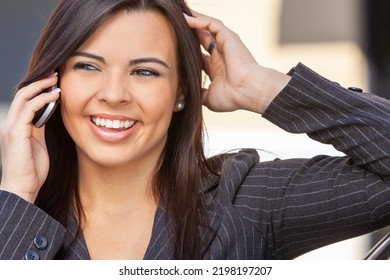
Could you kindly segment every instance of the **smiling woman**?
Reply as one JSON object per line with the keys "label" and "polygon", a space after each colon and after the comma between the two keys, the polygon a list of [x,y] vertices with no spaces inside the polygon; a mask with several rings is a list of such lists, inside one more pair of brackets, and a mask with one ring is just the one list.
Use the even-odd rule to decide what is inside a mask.
{"label": "smiling woman", "polygon": [[[112,17],[96,30],[59,69],[62,93],[61,104],[61,113],[64,126],[76,145],[77,159],[79,163],[79,194],[88,223],[82,228],[91,258],[142,258],[146,250],[151,234],[153,219],[156,206],[153,190],[152,179],[157,165],[166,143],[168,128],[178,99],[183,97],[178,88],[178,74],[177,45],[174,31],[165,17],[156,11],[144,11],[134,12],[122,11]],[[100,206],[111,202],[110,210],[118,213],[127,212],[126,223],[109,223],[100,212]],[[127,198],[123,206],[116,204],[118,195]],[[107,239],[113,240],[110,249],[100,245]],[[146,213],[138,211],[132,209],[146,209]],[[123,232],[118,237],[117,232]],[[104,228],[111,228],[109,232]]]}
{"label": "smiling woman", "polygon": [[[87,257],[111,259],[140,259],[144,257],[151,237],[157,204],[175,220],[174,230],[177,242],[174,255],[178,258],[200,258],[196,227],[202,202],[197,195],[201,179],[208,169],[201,147],[202,127],[200,85],[202,65],[201,52],[195,33],[188,27],[182,12],[190,13],[183,1],[62,1],[51,16],[41,36],[31,62],[28,74],[18,89],[36,84],[39,89],[44,78],[54,71],[58,71],[58,76],[45,79],[43,83],[57,84],[61,89],[61,104],[43,130],[32,129],[28,136],[38,148],[47,149],[48,155],[40,151],[36,162],[28,162],[24,156],[14,163],[18,168],[37,164],[39,169],[36,175],[19,182],[9,179],[13,176],[2,176],[2,186],[12,186],[12,192],[35,204],[66,226],[74,214],[88,249]],[[62,249],[55,257],[75,258],[71,250]],[[59,94],[48,95],[39,103],[44,104],[48,98],[55,99]],[[103,245],[108,237],[114,243],[108,248]],[[196,157],[200,163],[192,162]],[[174,198],[179,194],[183,199]],[[29,121],[23,125],[29,127]],[[161,197],[166,198],[162,204]]]}
{"label": "smiling woman", "polygon": [[[190,11],[183,0],[65,0],[60,2],[47,23],[34,52],[26,78],[20,83],[1,131],[3,171],[0,192],[0,259],[290,259],[325,245],[372,231],[390,224],[390,103],[368,93],[357,93],[333,83],[299,63],[288,75],[259,65],[237,35],[216,19]],[[260,162],[256,150],[243,150],[206,159],[203,148],[202,104],[217,112],[244,110],[259,114],[290,133],[306,133],[314,140],[331,144],[346,155],[338,157],[327,156]],[[31,125],[35,114],[42,106],[60,99],[60,104],[48,122],[41,129]],[[202,88],[202,68],[209,77],[211,82],[208,88]],[[210,52],[202,55],[201,46]],[[49,92],[41,91],[51,87],[56,88]]]}

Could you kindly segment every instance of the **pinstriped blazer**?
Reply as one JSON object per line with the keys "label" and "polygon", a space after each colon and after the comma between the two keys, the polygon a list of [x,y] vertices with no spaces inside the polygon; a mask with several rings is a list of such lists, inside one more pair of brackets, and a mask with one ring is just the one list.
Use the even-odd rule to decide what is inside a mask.
{"label": "pinstriped blazer", "polygon": [[[356,93],[318,75],[303,65],[299,63],[292,72],[292,79],[266,110],[263,117],[291,133],[306,133],[314,140],[333,145],[337,149],[345,153],[343,157],[316,156],[310,159],[296,159],[261,162],[256,151],[247,149],[225,157],[220,176],[210,176],[204,179],[203,192],[206,204],[206,214],[212,230],[200,229],[205,259],[290,259],[317,248],[334,242],[370,232],[390,224],[390,102],[368,93]],[[56,258],[73,259],[90,259],[85,241],[74,216],[70,213],[67,227],[65,228],[37,207],[8,192],[0,191],[0,259],[52,259]],[[156,212],[150,241],[144,259],[172,259],[172,221],[161,206]]]}

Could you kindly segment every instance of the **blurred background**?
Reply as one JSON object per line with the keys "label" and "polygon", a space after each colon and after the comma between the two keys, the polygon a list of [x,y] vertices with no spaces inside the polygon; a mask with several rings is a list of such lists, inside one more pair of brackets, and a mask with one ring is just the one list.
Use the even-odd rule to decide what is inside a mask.
{"label": "blurred background", "polygon": [[[288,72],[290,68],[301,62],[331,80],[336,81],[345,87],[354,86],[390,99],[390,37],[388,33],[390,25],[390,1],[381,0],[213,0],[187,0],[189,6],[193,9],[220,19],[229,27],[236,32],[251,51],[259,63],[265,66],[274,68],[282,72]],[[262,160],[270,160],[274,158],[309,157],[319,154],[342,155],[331,147],[314,142],[304,135],[291,135],[263,119],[258,115],[240,111],[229,113],[214,113],[204,109],[207,136],[205,140],[206,150],[209,155],[240,148],[249,147],[258,149]],[[0,119],[1,123],[7,112],[15,86],[23,77],[35,44],[42,28],[57,1],[51,0],[1,0],[0,5]],[[322,248],[300,257],[299,259],[363,259],[370,247],[390,228],[382,231],[345,241]]]}

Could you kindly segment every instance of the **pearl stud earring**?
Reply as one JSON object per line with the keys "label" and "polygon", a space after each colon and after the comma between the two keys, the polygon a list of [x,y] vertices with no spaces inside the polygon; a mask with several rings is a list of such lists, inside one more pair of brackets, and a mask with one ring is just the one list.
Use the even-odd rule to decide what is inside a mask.
{"label": "pearl stud earring", "polygon": [[184,107],[184,102],[183,101],[179,101],[178,103],[177,101],[176,108],[176,109],[178,112],[183,110],[185,106]]}

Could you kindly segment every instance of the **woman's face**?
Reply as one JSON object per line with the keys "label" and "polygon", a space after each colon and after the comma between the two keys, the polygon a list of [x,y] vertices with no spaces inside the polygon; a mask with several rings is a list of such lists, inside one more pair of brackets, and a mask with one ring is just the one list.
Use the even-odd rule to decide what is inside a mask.
{"label": "woman's face", "polygon": [[130,164],[155,163],[161,154],[167,138],[167,132],[176,103],[181,96],[178,89],[179,80],[178,73],[177,43],[174,31],[167,19],[156,11],[128,12],[123,11],[106,21],[65,63],[60,69],[61,95],[61,114],[66,128],[76,144],[79,161],[87,161],[103,166],[126,166]]}

